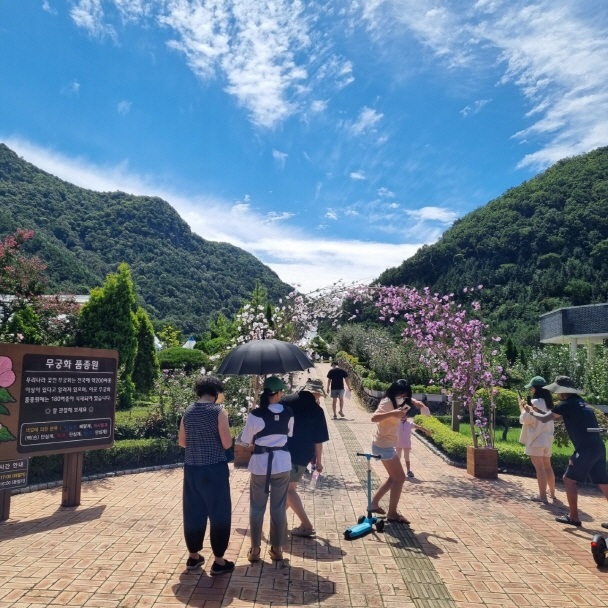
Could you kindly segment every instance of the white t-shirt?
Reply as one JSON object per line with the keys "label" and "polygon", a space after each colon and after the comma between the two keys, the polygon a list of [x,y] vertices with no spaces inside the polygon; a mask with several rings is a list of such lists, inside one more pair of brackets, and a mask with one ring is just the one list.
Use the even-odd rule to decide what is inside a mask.
{"label": "white t-shirt", "polygon": [[[288,425],[288,434],[274,434],[265,436],[255,440],[257,445],[269,447],[280,447],[285,446],[287,442],[287,437],[293,436],[294,419],[292,415],[289,420]],[[258,416],[249,415],[240,439],[245,443],[252,444],[254,436],[265,428],[264,420]],[[285,472],[291,470],[291,455],[286,449],[273,452],[273,459],[271,471],[272,474]],[[255,475],[266,475],[269,453],[252,454],[248,467],[249,472]],[[278,414],[284,410],[282,403],[276,403],[269,406],[270,411]]]}

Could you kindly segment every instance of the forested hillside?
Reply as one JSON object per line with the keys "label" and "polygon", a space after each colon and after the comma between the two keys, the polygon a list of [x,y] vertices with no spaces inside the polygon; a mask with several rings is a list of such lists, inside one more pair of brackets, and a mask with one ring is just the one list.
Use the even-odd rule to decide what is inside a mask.
{"label": "forested hillside", "polygon": [[131,268],[137,291],[149,314],[154,320],[167,322],[187,332],[203,330],[209,318],[221,312],[231,317],[254,288],[256,279],[267,289],[270,297],[276,300],[291,290],[276,274],[252,255],[232,245],[208,241],[194,234],[173,208],[160,198],[129,195],[121,192],[101,193],[77,187],[42,171],[20,158],[5,145],[0,144],[0,236],[5,236],[18,228],[32,229],[37,232],[29,250],[46,262],[53,291],[65,293],[87,293],[91,288],[102,284],[107,274],[116,270],[119,263],[126,262]]}
{"label": "forested hillside", "polygon": [[513,189],[457,221],[436,244],[425,246],[398,267],[385,271],[377,280],[382,284],[429,286],[437,292],[460,292],[464,287],[482,284],[485,288],[482,292],[483,309],[494,330],[505,338],[511,336],[515,344],[537,344],[539,339],[538,316],[555,308],[608,301],[608,146],[581,156],[562,160],[535,178]]}

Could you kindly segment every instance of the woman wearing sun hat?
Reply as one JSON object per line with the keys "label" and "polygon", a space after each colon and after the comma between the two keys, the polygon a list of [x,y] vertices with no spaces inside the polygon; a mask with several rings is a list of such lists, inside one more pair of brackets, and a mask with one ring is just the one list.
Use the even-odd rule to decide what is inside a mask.
{"label": "woman wearing sun hat", "polygon": [[[539,490],[540,494],[530,497],[532,501],[547,503],[547,486],[551,498],[555,500],[555,476],[551,464],[551,456],[554,432],[554,423],[551,421],[547,423],[542,423],[525,410],[526,402],[520,398],[519,402],[520,412],[520,421],[522,428],[519,442],[525,445],[525,454],[529,456],[536,472]],[[531,391],[530,405],[534,412],[545,413],[553,408],[553,400],[550,392],[542,387],[547,384],[545,379],[540,376],[533,377],[525,387]]]}
{"label": "woman wearing sun hat", "polygon": [[[549,391],[558,395],[560,402],[550,412],[543,414],[532,411],[529,405],[525,410],[542,422],[549,422],[562,417],[568,435],[575,449],[563,478],[570,513],[555,518],[558,522],[575,526],[581,526],[578,510],[578,493],[577,482],[584,482],[588,475],[608,500],[608,473],[606,469],[606,449],[603,441],[598,433],[591,433],[586,429],[599,427],[593,409],[579,396],[584,392],[577,388],[572,379],[566,376],[557,376],[554,382],[543,387]],[[608,528],[608,523],[602,523],[602,526]]]}
{"label": "woman wearing sun hat", "polygon": [[287,447],[287,439],[293,435],[294,420],[292,410],[280,403],[287,385],[277,376],[269,376],[264,382],[259,407],[249,413],[241,438],[244,443],[253,444],[254,448],[248,468],[251,474],[250,483],[250,527],[251,547],[248,554],[248,559],[251,563],[260,561],[262,529],[267,503],[270,496],[270,527],[269,538],[271,546],[269,552],[271,560],[283,560],[282,547],[286,542],[287,519],[286,512],[287,493],[291,469],[291,457]]}

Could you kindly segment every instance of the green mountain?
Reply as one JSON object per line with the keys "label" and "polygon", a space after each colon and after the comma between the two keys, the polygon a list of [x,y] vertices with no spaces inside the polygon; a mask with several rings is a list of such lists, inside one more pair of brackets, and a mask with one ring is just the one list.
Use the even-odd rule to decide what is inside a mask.
{"label": "green mountain", "polygon": [[398,267],[386,270],[377,281],[382,284],[427,286],[440,293],[460,292],[466,287],[484,285],[481,297],[484,314],[494,331],[520,345],[535,345],[539,339],[539,315],[559,307],[608,302],[608,146],[580,156],[560,161],[543,173],[458,220],[435,244],[423,247]]}
{"label": "green mountain", "polygon": [[267,289],[270,298],[279,299],[291,290],[274,272],[249,253],[229,244],[208,241],[194,234],[169,203],[157,197],[135,196],[120,192],[100,193],[74,186],[47,173],[20,158],[4,144],[0,144],[0,236],[5,236],[18,228],[33,229],[37,233],[28,249],[45,261],[53,292],[86,294],[93,287],[101,285],[109,272],[114,272],[121,261],[129,264],[141,302],[153,319],[170,323],[187,332],[202,331],[208,320],[220,312],[231,317],[249,296],[257,280]]}

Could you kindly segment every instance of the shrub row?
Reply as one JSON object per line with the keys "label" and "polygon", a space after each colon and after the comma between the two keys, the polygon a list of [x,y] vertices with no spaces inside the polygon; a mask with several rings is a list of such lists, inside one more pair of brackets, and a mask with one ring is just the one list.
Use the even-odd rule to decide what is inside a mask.
{"label": "shrub row", "polygon": [[[85,452],[83,464],[83,476],[132,469],[147,466],[156,466],[183,462],[183,449],[178,446],[175,441],[164,439],[140,439],[138,440],[130,440],[116,441],[113,447],[108,449],[93,450]],[[63,455],[33,457],[30,459],[28,480],[29,484],[35,484],[61,480],[63,475]]]}

